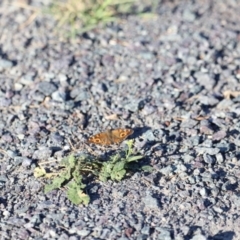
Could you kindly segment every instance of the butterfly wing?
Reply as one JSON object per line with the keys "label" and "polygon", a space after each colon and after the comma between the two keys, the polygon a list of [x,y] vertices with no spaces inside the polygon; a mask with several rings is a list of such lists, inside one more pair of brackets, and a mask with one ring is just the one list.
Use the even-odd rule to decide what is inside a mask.
{"label": "butterfly wing", "polygon": [[88,143],[92,143],[100,145],[110,145],[111,143],[110,138],[109,134],[110,136],[110,132],[108,131],[104,132],[102,132],[92,136],[87,140]]}
{"label": "butterfly wing", "polygon": [[132,129],[115,129],[113,130],[107,130],[109,131],[99,133],[90,137],[87,141],[89,143],[91,143],[101,145],[108,145],[115,144],[119,143],[123,141],[130,135],[134,132],[133,131]]}
{"label": "butterfly wing", "polygon": [[113,129],[115,130],[111,130],[111,142],[114,144],[119,143],[123,141],[134,132],[133,131],[132,129]]}

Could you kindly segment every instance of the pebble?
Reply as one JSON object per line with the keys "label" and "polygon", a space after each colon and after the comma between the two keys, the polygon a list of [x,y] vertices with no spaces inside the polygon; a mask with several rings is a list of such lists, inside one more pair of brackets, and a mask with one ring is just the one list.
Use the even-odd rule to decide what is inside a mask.
{"label": "pebble", "polygon": [[205,163],[210,164],[211,164],[211,165],[215,163],[215,160],[211,155],[205,154],[204,153],[203,158],[205,162]]}
{"label": "pebble", "polygon": [[159,205],[157,199],[153,197],[150,195],[146,195],[143,199],[144,205],[145,203],[145,208],[150,209],[157,209]]}
{"label": "pebble", "polygon": [[63,102],[67,101],[66,100],[66,93],[64,92],[56,91],[54,92],[53,92],[51,96],[54,101]]}
{"label": "pebble", "polygon": [[157,237],[158,239],[165,240],[172,240],[170,230],[166,228],[159,227],[155,229],[159,232],[160,232]]}
{"label": "pebble", "polygon": [[54,92],[57,90],[56,86],[52,83],[44,81],[42,82],[40,82],[38,86],[38,91],[44,95],[45,96],[49,96]]}
{"label": "pebble", "polygon": [[200,189],[199,193],[200,193],[202,197],[207,197],[208,193],[207,195],[207,191],[206,188],[201,188],[203,189]]}
{"label": "pebble", "polygon": [[20,83],[15,83],[14,88],[15,91],[21,91],[23,87],[24,86]]}
{"label": "pebble", "polygon": [[52,150],[49,148],[44,146],[40,146],[38,150],[35,151],[33,155],[33,159],[44,160],[46,160],[50,158],[52,154]]}
{"label": "pebble", "polygon": [[163,175],[167,176],[171,174],[171,172],[172,174],[174,170],[172,166],[170,165],[166,167],[161,169],[160,171]]}
{"label": "pebble", "polygon": [[191,237],[191,240],[207,240],[207,237],[201,234],[199,234],[195,235],[192,239]]}
{"label": "pebble", "polygon": [[218,141],[221,140],[225,138],[227,134],[226,131],[219,131],[215,133],[214,133],[212,137],[213,142],[214,141]]}
{"label": "pebble", "polygon": [[21,77],[19,81],[21,83],[17,83],[22,87],[24,86],[22,85],[28,85],[26,86],[33,84],[34,82],[34,76],[31,74],[27,74],[29,75],[25,75]]}
{"label": "pebble", "polygon": [[222,153],[218,153],[217,155],[216,153],[216,159],[217,163],[221,164],[222,162],[223,164],[224,160]]}
{"label": "pebble", "polygon": [[10,61],[5,59],[0,58],[0,71],[2,71],[6,69],[11,68],[13,65],[14,64]]}

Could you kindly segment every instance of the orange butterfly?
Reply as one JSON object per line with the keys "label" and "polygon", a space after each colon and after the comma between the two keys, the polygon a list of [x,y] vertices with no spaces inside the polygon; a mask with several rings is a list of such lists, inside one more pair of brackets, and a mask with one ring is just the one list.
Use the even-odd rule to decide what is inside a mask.
{"label": "orange butterfly", "polygon": [[120,129],[109,130],[97,134],[90,137],[87,142],[101,145],[106,145],[117,144],[123,141],[134,132],[132,129],[122,129],[118,128]]}

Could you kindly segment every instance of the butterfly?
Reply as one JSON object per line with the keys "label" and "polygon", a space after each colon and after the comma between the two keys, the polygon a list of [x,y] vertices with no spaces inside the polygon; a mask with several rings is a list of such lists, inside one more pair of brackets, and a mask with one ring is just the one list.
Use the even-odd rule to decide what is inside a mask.
{"label": "butterfly", "polygon": [[105,131],[92,136],[87,140],[88,143],[92,143],[102,145],[106,145],[117,144],[123,141],[134,132],[132,129],[122,129],[118,128],[120,129],[109,130]]}

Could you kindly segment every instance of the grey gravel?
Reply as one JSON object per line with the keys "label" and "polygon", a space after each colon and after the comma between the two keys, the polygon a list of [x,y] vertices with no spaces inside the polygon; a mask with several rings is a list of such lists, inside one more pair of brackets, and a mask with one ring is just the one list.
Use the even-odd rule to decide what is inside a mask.
{"label": "grey gravel", "polygon": [[6,69],[11,68],[13,65],[14,64],[10,61],[5,59],[0,59],[0,71],[2,71]]}
{"label": "grey gravel", "polygon": [[42,93],[43,95],[48,96],[50,95],[57,90],[57,87],[53,84],[49,82],[44,81],[40,83],[39,83],[38,87],[38,91]]}
{"label": "grey gravel", "polygon": [[158,208],[159,205],[157,199],[152,196],[148,193],[146,197],[143,198],[143,201],[145,205],[145,208],[150,209]]}
{"label": "grey gravel", "polygon": [[204,235],[200,234],[195,235],[192,239],[191,237],[191,240],[207,240],[207,239]]}
{"label": "grey gravel", "polygon": [[[97,27],[83,34],[77,34],[76,38],[65,40],[55,32],[57,24],[52,15],[37,14],[42,7],[47,8],[53,0],[3,0],[0,4],[0,112],[0,190],[0,234],[2,239],[87,239],[91,240],[100,239],[195,239],[239,239],[240,234],[238,213],[240,208],[239,186],[240,166],[239,82],[240,78],[239,64],[240,46],[239,41],[240,3],[234,0],[222,1],[156,1],[156,15],[148,18],[132,14],[121,16],[122,20]],[[91,200],[88,206],[72,204],[68,199],[64,188],[44,194],[44,187],[51,179],[36,179],[33,173],[36,166],[44,166],[48,172],[60,171],[59,162],[73,150],[76,155],[82,154],[100,156],[104,159],[111,154],[126,149],[125,142],[119,145],[106,147],[86,144],[86,138],[106,129],[133,128],[134,151],[144,156],[138,166],[150,164],[154,170],[150,173],[133,170],[120,182],[110,181],[103,182],[86,178],[87,191]],[[133,7],[133,12],[151,9],[149,1],[142,0]]]}

